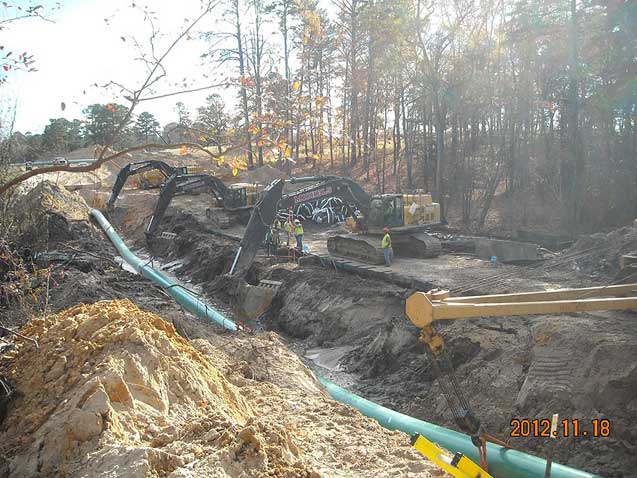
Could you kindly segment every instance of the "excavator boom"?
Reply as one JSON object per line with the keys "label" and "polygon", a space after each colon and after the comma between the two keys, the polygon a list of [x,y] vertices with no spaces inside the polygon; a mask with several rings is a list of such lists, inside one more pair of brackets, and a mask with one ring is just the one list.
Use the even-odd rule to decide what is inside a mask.
{"label": "excavator boom", "polygon": [[420,341],[425,344],[432,359],[432,365],[455,421],[459,428],[471,436],[486,464],[486,453],[485,440],[494,441],[485,431],[472,410],[456,380],[453,368],[445,349],[444,341],[434,327],[433,321],[484,317],[533,315],[555,313],[571,313],[584,311],[637,309],[637,283],[610,286],[510,294],[487,295],[483,296],[450,297],[447,291],[434,290],[427,293],[417,292],[406,299],[405,311],[411,322],[421,330]]}
{"label": "excavator boom", "polygon": [[274,222],[278,210],[277,205],[281,199],[284,182],[278,178],[270,184],[263,192],[262,196],[258,203],[255,205],[229,274],[242,273],[247,271],[252,264],[268,230]]}
{"label": "excavator boom", "polygon": [[245,192],[240,189],[232,189],[227,187],[222,181],[215,177],[207,174],[188,174],[184,175],[176,174],[171,175],[161,189],[158,201],[146,231],[147,235],[152,236],[155,234],[164,215],[174,196],[180,194],[189,194],[197,192],[208,192],[214,195],[217,200],[223,203],[223,210],[232,212],[246,210],[252,208],[245,203]]}
{"label": "excavator boom", "polygon": [[621,285],[575,289],[564,289],[552,291],[452,298],[445,292],[415,293],[406,300],[406,312],[413,324],[421,328],[437,320],[449,320],[465,318],[531,315],[554,313],[571,313],[584,311],[637,309],[637,284]]}
{"label": "excavator boom", "polygon": [[148,171],[155,170],[159,171],[165,178],[168,178],[178,170],[162,161],[152,160],[145,161],[133,162],[123,167],[118,174],[113,186],[111,194],[107,203],[107,208],[111,211],[128,178],[133,175],[140,174]]}

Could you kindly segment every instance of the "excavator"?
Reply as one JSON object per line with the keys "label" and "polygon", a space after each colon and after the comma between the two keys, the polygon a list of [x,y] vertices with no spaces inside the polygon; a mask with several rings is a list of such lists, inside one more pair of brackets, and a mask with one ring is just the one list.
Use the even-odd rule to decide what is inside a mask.
{"label": "excavator", "polygon": [[[350,179],[337,176],[307,176],[283,180],[277,178],[264,190],[258,202],[254,207],[230,272],[245,271],[250,268],[268,230],[273,224],[280,209],[291,209],[305,203],[332,197],[341,198],[357,228],[362,234],[330,237],[326,242],[329,253],[340,255],[375,264],[384,264],[383,253],[378,239],[369,237],[368,234],[381,234],[383,227],[392,227],[392,241],[397,254],[410,257],[436,257],[442,249],[439,239],[422,232],[425,228],[440,222],[440,205],[431,201],[431,196],[427,194],[384,194],[377,196],[370,196],[355,182]],[[308,186],[287,194],[283,194],[284,184],[313,183]],[[361,214],[356,214],[351,205],[356,206]]]}
{"label": "excavator", "polygon": [[[327,242],[328,251],[333,254],[350,258],[373,264],[383,264],[384,260],[379,240],[370,236],[381,235],[384,227],[391,227],[393,248],[397,256],[424,258],[435,257],[441,253],[442,247],[438,239],[423,232],[427,227],[440,223],[440,205],[432,202],[429,194],[387,194],[371,196],[359,185],[350,179],[336,176],[308,176],[288,179],[286,183],[293,184],[312,183],[296,191],[285,194],[272,206],[281,209],[291,209],[305,203],[332,197],[340,197],[346,206],[359,234],[330,237]],[[356,214],[351,205],[353,204],[361,213]]]}
{"label": "excavator", "polygon": [[247,220],[251,210],[259,199],[262,189],[260,185],[256,184],[238,183],[227,186],[219,178],[206,174],[183,174],[175,173],[169,177],[160,192],[158,201],[146,231],[147,236],[154,236],[163,217],[174,196],[182,194],[195,194],[203,192],[211,193],[214,197],[213,204],[206,211],[206,215],[221,228],[226,228],[230,227],[232,220],[238,217],[239,221]]}
{"label": "excavator", "polygon": [[162,187],[168,179],[170,177],[175,174],[185,175],[199,172],[200,167],[194,166],[186,166],[174,167],[162,161],[154,160],[137,161],[129,163],[121,169],[114,183],[110,197],[107,203],[107,209],[112,210],[119,195],[129,177],[139,175],[138,187],[141,189],[149,189]]}
{"label": "excavator", "polygon": [[[420,329],[420,340],[425,346],[431,358],[434,371],[457,426],[465,433],[469,435],[477,448],[480,465],[478,469],[488,470],[486,441],[508,447],[508,445],[487,434],[483,426],[472,410],[456,380],[451,362],[447,355],[444,341],[433,326],[435,321],[506,316],[521,316],[557,313],[563,314],[589,311],[637,309],[637,284],[627,284],[573,289],[505,294],[454,297],[446,290],[432,290],[428,292],[415,292],[407,298],[404,311],[412,323]],[[411,442],[413,446],[427,456],[434,458],[438,451],[416,435]],[[490,476],[485,474],[463,473],[458,467],[444,468],[455,477],[478,476]],[[468,462],[467,467],[476,466]]]}
{"label": "excavator", "polygon": [[[235,270],[247,270],[253,261],[268,229],[272,226],[279,210],[284,209],[292,209],[302,204],[331,197],[338,197],[342,199],[360,234],[329,237],[326,245],[330,253],[374,264],[384,264],[384,259],[379,239],[369,235],[382,234],[383,227],[390,227],[392,231],[392,242],[396,254],[401,256],[426,258],[439,256],[442,248],[438,239],[423,232],[427,227],[440,223],[440,205],[431,201],[431,196],[427,194],[387,194],[371,196],[367,193],[355,182],[347,178],[335,176],[310,176],[273,181],[263,192],[261,198],[254,208],[241,242],[231,273]],[[283,195],[284,184],[302,184],[312,183],[296,191]],[[356,214],[351,205],[353,204],[361,213]]]}

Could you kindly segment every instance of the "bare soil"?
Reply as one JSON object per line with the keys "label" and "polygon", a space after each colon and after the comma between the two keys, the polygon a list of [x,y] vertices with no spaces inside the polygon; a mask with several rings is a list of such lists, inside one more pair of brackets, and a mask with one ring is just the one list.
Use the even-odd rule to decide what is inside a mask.
{"label": "bare soil", "polygon": [[[613,429],[610,438],[567,438],[559,440],[555,452],[556,461],[611,477],[628,477],[637,466],[632,449],[637,437],[629,425],[637,418],[634,397],[637,390],[637,332],[634,312],[600,312],[596,313],[457,321],[439,326],[460,383],[475,412],[489,431],[520,449],[542,455],[548,444],[545,439],[509,439],[512,418],[549,418],[554,412],[565,418],[579,418],[589,429],[593,418],[611,418]],[[424,348],[418,343],[418,332],[404,315],[404,300],[412,291],[400,287],[318,267],[273,264],[264,258],[256,267],[256,277],[283,281],[283,285],[262,325],[281,333],[296,352],[313,357],[306,363],[321,374],[381,404],[416,417],[455,428]],[[446,255],[427,261],[397,259],[395,269],[439,286],[471,293],[501,293],[610,283],[618,271],[619,255],[637,249],[634,227],[604,235],[582,237],[576,245],[542,264],[525,267],[489,263],[464,255]],[[199,264],[212,263],[206,270],[226,271],[235,249],[194,224],[182,230],[183,221],[200,224],[197,217],[174,208],[165,230],[189,231],[175,241],[170,258],[181,256],[186,264],[180,271],[211,295],[231,305],[234,296],[221,286],[226,279],[201,276]],[[318,243],[324,233],[317,229],[314,233]]]}
{"label": "bare soil", "polygon": [[[310,395],[297,395],[296,383],[302,383],[299,393],[316,388],[305,367],[278,370],[272,362],[301,364],[288,350],[307,357],[303,362],[313,370],[384,406],[455,429],[428,357],[418,339],[418,331],[404,315],[403,301],[413,290],[309,265],[283,264],[261,257],[248,278],[252,283],[264,277],[284,282],[271,310],[253,325],[280,333],[238,338],[220,335],[181,311],[157,290],[138,277],[128,275],[105,262],[94,265],[91,271],[72,270],[52,294],[53,311],[84,301],[126,298],[174,323],[182,335],[196,340],[192,342],[252,407],[276,418],[287,430],[306,468],[323,476],[371,476],[390,469],[386,476],[406,476],[417,471],[404,444],[404,436],[382,444],[380,448],[395,451],[396,460],[370,448],[376,425],[367,420],[341,428],[338,406],[327,400],[302,408]],[[491,433],[507,440],[512,418],[546,418],[557,412],[563,418],[578,418],[586,425],[594,418],[610,418],[612,427],[610,438],[561,438],[557,443],[554,460],[608,477],[636,477],[637,461],[634,452],[637,434],[630,426],[637,420],[637,333],[634,312],[598,312],[586,314],[463,320],[439,325],[458,379],[475,412]],[[445,255],[431,261],[396,260],[395,269],[425,281],[466,294],[521,291],[611,283],[618,272],[619,255],[637,250],[635,227],[580,238],[576,245],[539,267],[495,265],[462,255]],[[211,299],[232,309],[234,285],[225,275],[237,244],[208,233],[209,226],[202,218],[204,196],[177,199],[168,210],[163,228],[178,234],[176,241],[148,245],[142,230],[154,203],[155,193],[126,190],[112,219],[132,244],[149,248],[150,254],[177,265],[172,269],[184,280],[193,282]],[[521,450],[543,455],[548,444],[545,439],[510,439],[510,443]],[[326,232],[309,230],[308,242],[319,252]],[[201,464],[202,476],[245,476],[215,474],[211,459]],[[340,439],[344,432],[361,440],[353,445]],[[325,423],[296,429],[324,415]],[[103,240],[101,253],[108,257],[111,251]],[[257,395],[277,387],[281,394]],[[288,438],[281,447],[290,450]]]}
{"label": "bare soil", "polygon": [[[273,477],[298,478],[368,476],[393,477],[441,476],[440,472],[409,446],[408,436],[390,432],[355,411],[330,399],[311,373],[274,332],[257,335],[228,334],[181,311],[172,300],[146,280],[115,267],[111,259],[113,251],[105,239],[95,251],[95,228],[88,222],[86,206],[73,221],[84,222],[81,230],[91,231],[85,239],[70,237],[75,250],[85,249],[81,259],[64,260],[52,284],[48,312],[32,320],[9,307],[2,311],[14,315],[13,325],[22,324],[21,333],[38,340],[38,349],[30,342],[18,338],[0,353],[0,374],[15,388],[8,400],[3,399],[0,426],[0,475],[11,477],[33,476],[210,477]],[[51,254],[66,250],[64,239],[34,245],[34,250],[48,253],[52,264],[56,264]],[[77,200],[60,189],[60,202]]]}

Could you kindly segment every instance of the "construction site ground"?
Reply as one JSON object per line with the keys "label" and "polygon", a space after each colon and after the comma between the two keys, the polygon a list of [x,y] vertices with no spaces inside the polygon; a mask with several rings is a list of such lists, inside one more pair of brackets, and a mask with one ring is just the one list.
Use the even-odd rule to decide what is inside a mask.
{"label": "construction site ground", "polygon": [[[176,233],[175,239],[147,243],[144,231],[158,192],[125,189],[110,219],[129,246],[155,262],[255,332],[234,336],[189,315],[148,281],[117,266],[114,250],[83,211],[68,222],[87,223],[37,246],[49,251],[81,250],[91,254],[69,261],[51,289],[47,317],[28,320],[19,306],[3,309],[4,325],[24,324],[23,333],[39,339],[39,352],[26,340],[0,357],[2,375],[10,378],[17,388],[0,428],[0,476],[99,476],[118,462],[123,476],[299,476],[441,476],[437,469],[409,447],[408,437],[381,429],[376,423],[329,399],[313,376],[311,370],[381,405],[440,425],[456,428],[416,329],[404,315],[404,300],[414,289],[312,264],[261,255],[247,278],[253,284],[264,278],[283,282],[268,313],[253,322],[235,315],[236,284],[226,276],[239,243],[207,232],[215,226],[205,217],[208,195],[175,197],[160,230]],[[451,321],[439,326],[463,391],[487,430],[520,450],[543,456],[551,445],[545,438],[509,438],[511,418],[548,418],[554,413],[588,422],[595,417],[612,420],[610,438],[561,438],[555,443],[554,460],[608,477],[636,476],[637,372],[637,325],[633,311]],[[570,249],[536,267],[495,264],[467,255],[447,255],[425,260],[397,258],[391,270],[429,284],[471,294],[495,293],[610,284],[615,278],[619,255],[637,250],[637,229],[631,228],[582,238]],[[313,253],[324,254],[325,237],[339,229],[315,225],[306,227],[306,241]],[[115,168],[98,185],[78,191],[90,205],[101,205],[108,193]],[[69,199],[59,188],[49,187],[47,195]],[[238,226],[222,232],[240,237],[243,228]],[[64,184],[73,189],[72,178]]]}

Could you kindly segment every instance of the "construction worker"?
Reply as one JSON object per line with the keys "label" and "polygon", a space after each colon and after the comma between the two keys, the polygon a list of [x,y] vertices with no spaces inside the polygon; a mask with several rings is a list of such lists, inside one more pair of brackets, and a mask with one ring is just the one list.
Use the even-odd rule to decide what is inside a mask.
{"label": "construction worker", "polygon": [[288,238],[288,242],[287,243],[288,247],[290,247],[290,240],[292,237],[292,228],[293,230],[292,224],[289,219],[288,219],[283,226],[283,230],[284,230]]}
{"label": "construction worker", "polygon": [[288,242],[287,244],[289,248],[290,246],[290,241],[292,238],[292,229],[293,231],[294,227],[292,224],[292,217],[288,215],[287,219],[283,225],[283,230],[284,230],[288,237]]}
{"label": "construction worker", "polygon": [[383,229],[384,235],[381,241],[381,247],[383,250],[385,265],[390,267],[393,260],[393,252],[390,233],[390,229],[386,227]]}
{"label": "construction worker", "polygon": [[278,249],[280,245],[280,240],[281,232],[283,227],[281,222],[279,218],[276,218],[272,229],[273,243],[275,247],[275,250],[279,250]]}
{"label": "construction worker", "polygon": [[297,249],[301,252],[303,251],[303,236],[304,232],[303,227],[301,224],[300,220],[296,219],[294,222],[294,230],[293,228],[294,235],[296,239],[296,245]]}
{"label": "construction worker", "polygon": [[273,242],[273,232],[272,234],[273,229],[269,227],[266,233],[265,240],[268,255],[272,255],[273,249],[274,249]]}

